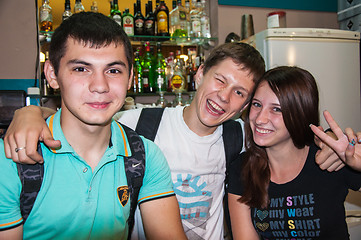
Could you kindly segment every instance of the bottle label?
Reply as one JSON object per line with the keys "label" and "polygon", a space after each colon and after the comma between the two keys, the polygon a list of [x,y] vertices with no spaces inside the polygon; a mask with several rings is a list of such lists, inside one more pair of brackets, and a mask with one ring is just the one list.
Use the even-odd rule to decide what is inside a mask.
{"label": "bottle label", "polygon": [[135,22],[136,29],[137,28],[143,28],[144,22],[142,19],[137,19]]}
{"label": "bottle label", "polygon": [[186,12],[184,11],[179,11],[179,19],[183,21],[184,21],[188,20],[186,18]]}
{"label": "bottle label", "polygon": [[146,21],[145,22],[145,28],[148,29],[152,29],[154,21],[152,20],[148,20]]}
{"label": "bottle label", "polygon": [[123,24],[121,22],[121,16],[117,15],[113,15],[113,17],[112,17],[114,21],[118,23],[119,25]]}
{"label": "bottle label", "polygon": [[171,79],[171,84],[173,89],[180,89],[182,87],[183,79],[180,75],[174,75]]}
{"label": "bottle label", "polygon": [[168,26],[167,13],[164,11],[159,11],[157,15],[157,32],[160,33],[168,33]]}
{"label": "bottle label", "polygon": [[123,16],[123,28],[127,35],[134,35],[134,23],[133,18],[129,16],[125,16],[124,18]]}
{"label": "bottle label", "polygon": [[42,10],[40,13],[40,22],[43,22],[48,21],[52,22],[52,15],[49,10],[45,9],[47,10]]}
{"label": "bottle label", "polygon": [[192,29],[194,33],[198,33],[201,32],[201,25],[200,21],[192,21]]}

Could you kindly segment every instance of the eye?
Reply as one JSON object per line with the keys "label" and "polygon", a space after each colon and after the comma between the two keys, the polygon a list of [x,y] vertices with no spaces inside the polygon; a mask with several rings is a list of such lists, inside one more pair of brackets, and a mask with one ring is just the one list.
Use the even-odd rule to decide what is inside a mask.
{"label": "eye", "polygon": [[246,96],[245,95],[242,91],[236,90],[236,92],[235,90],[236,94],[242,97]]}
{"label": "eye", "polygon": [[216,80],[223,84],[225,82],[223,80],[217,77],[216,76]]}
{"label": "eye", "polygon": [[282,109],[279,107],[274,107],[273,110],[274,112],[278,112],[282,113]]}
{"label": "eye", "polygon": [[257,102],[252,102],[252,107],[256,107],[257,108],[261,107],[261,104]]}
{"label": "eye", "polygon": [[86,68],[82,67],[76,67],[75,66],[74,71],[79,72],[85,72],[86,70]]}
{"label": "eye", "polygon": [[116,74],[121,73],[123,72],[118,69],[111,69],[107,71],[109,72],[107,73]]}

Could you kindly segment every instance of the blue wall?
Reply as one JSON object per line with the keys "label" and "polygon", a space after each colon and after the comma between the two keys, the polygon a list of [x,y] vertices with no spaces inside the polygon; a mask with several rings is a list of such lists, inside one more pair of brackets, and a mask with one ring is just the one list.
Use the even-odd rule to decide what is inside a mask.
{"label": "blue wall", "polygon": [[230,5],[239,6],[256,7],[269,8],[286,9],[305,10],[318,11],[333,12],[337,12],[338,5],[337,0],[300,0],[296,1],[282,0],[255,0],[257,1],[251,0],[218,0],[219,5]]}
{"label": "blue wall", "polygon": [[[33,79],[0,79],[0,90],[23,90],[27,92],[27,88],[30,87],[34,87],[35,83],[35,80]],[[36,88],[38,85],[38,81],[36,81]]]}

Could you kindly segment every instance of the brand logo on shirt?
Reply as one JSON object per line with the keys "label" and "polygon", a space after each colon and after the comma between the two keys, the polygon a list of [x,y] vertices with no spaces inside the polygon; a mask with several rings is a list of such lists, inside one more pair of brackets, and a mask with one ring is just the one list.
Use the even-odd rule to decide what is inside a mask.
{"label": "brand logo on shirt", "polygon": [[121,186],[117,188],[117,190],[118,198],[120,202],[123,207],[127,204],[129,197],[129,191],[128,186]]}

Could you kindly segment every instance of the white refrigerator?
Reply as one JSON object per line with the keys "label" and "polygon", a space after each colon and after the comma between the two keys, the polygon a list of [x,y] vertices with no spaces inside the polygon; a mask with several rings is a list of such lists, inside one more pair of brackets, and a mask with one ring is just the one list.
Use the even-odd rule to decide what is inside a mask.
{"label": "white refrigerator", "polygon": [[314,76],[318,84],[320,100],[321,125],[325,127],[327,126],[322,115],[322,110],[328,110],[343,129],[351,126],[354,130],[361,131],[360,64],[360,32],[331,29],[299,28],[276,28],[274,29],[268,29],[256,34],[254,40],[254,45],[260,52],[265,60],[267,69],[282,65],[293,65],[298,66],[307,70]]}
{"label": "white refrigerator", "polygon": [[[322,113],[323,110],[328,110],[339,124],[343,130],[347,127],[351,127],[357,131],[361,131],[360,64],[360,33],[351,31],[328,29],[300,28],[280,28],[276,29],[268,29],[257,34],[251,39],[250,43],[256,47],[265,59],[267,69],[283,65],[287,65],[298,66],[307,70],[314,76],[318,84],[320,100],[320,115],[321,124],[324,128],[328,126],[324,120]],[[345,204],[347,213],[352,214],[361,215],[361,193],[350,191]],[[351,240],[361,239],[361,218],[347,218]]]}

